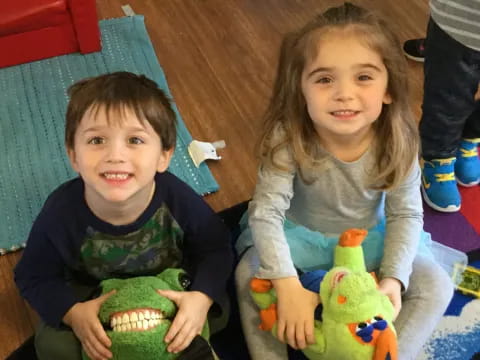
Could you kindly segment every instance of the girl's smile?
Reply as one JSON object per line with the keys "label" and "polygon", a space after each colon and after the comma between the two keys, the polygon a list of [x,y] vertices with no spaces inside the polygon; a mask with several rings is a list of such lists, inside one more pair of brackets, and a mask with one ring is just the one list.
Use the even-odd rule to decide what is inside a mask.
{"label": "girl's smile", "polygon": [[340,120],[346,120],[354,118],[354,117],[360,113],[359,111],[351,110],[335,110],[337,111],[330,112],[330,114]]}
{"label": "girl's smile", "polygon": [[317,55],[307,60],[302,76],[301,86],[308,113],[319,136],[322,145],[337,147],[346,144],[366,144],[365,139],[371,137],[370,132],[372,125],[380,115],[384,104],[390,103],[391,99],[387,91],[388,77],[387,70],[379,54],[365,45],[352,30],[345,29],[341,30],[332,30],[321,36],[317,41]]}

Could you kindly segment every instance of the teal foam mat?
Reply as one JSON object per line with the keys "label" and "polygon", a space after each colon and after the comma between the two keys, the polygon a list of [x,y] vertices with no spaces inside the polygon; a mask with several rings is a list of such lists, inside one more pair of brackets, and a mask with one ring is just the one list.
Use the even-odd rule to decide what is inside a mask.
{"label": "teal foam mat", "polygon": [[[24,245],[33,222],[49,193],[62,183],[76,176],[69,164],[64,147],[64,119],[68,98],[66,91],[69,86],[79,79],[115,71],[128,71],[145,75],[155,81],[171,96],[164,73],[159,64],[144,24],[144,17],[136,16],[105,20],[100,22],[102,37],[102,51],[88,55],[71,54],[7,68],[0,69],[0,209],[0,254],[18,249]],[[173,105],[178,118],[178,132],[176,149],[169,170],[192,187],[198,194],[207,194],[218,190],[218,185],[204,162],[197,169],[188,154],[187,147],[192,139],[179,114],[178,109]]]}

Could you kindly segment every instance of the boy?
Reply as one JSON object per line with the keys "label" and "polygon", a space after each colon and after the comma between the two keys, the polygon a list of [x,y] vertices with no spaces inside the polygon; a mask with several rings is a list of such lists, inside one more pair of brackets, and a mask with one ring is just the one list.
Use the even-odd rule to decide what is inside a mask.
{"label": "boy", "polygon": [[161,293],[176,303],[179,309],[170,329],[165,338],[170,352],[179,352],[186,348],[200,331],[207,316],[226,317],[226,281],[231,271],[233,258],[227,229],[206,203],[185,184],[167,171],[174,150],[176,137],[175,115],[167,98],[154,82],[145,77],[125,72],[118,72],[83,80],[73,85],[69,91],[71,98],[67,109],[65,138],[67,153],[73,168],[81,176],[63,184],[50,195],[33,226],[23,255],[15,270],[15,280],[22,295],[39,314],[43,321],[36,333],[35,345],[39,359],[81,359],[81,345],[89,357],[96,360],[111,358],[110,341],[97,317],[100,306],[112,293],[91,300],[93,290],[102,279],[154,275],[169,267],[182,267],[192,276],[190,291]]}

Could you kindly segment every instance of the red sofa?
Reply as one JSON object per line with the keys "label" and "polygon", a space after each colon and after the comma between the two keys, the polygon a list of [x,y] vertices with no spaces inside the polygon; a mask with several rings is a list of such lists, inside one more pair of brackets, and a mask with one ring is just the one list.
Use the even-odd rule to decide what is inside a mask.
{"label": "red sofa", "polygon": [[0,68],[75,52],[88,53],[101,50],[100,34],[95,0],[1,0],[0,15]]}

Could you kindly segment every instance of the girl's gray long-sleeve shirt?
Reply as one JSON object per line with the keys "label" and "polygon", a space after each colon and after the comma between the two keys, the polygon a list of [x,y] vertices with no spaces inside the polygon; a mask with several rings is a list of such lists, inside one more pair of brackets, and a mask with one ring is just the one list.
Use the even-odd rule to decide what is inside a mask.
{"label": "girl's gray long-sleeve shirt", "polygon": [[252,231],[253,241],[260,257],[260,267],[256,276],[272,279],[297,275],[283,229],[283,223],[286,218],[315,231],[319,231],[327,235],[337,235],[350,228],[371,228],[386,216],[386,229],[384,253],[380,268],[380,278],[391,277],[398,279],[407,288],[423,225],[423,211],[420,190],[420,182],[421,172],[417,161],[414,165],[410,173],[400,186],[390,191],[371,190],[367,186],[369,180],[368,171],[374,168],[374,155],[372,150],[368,150],[360,159],[349,163],[341,161],[326,152],[326,160],[315,173],[304,173],[307,179],[315,177],[313,183],[304,182],[297,171],[290,153],[285,147],[276,154],[276,158],[290,170],[288,171],[260,168],[258,175],[258,181],[253,198],[249,207],[249,225]]}

